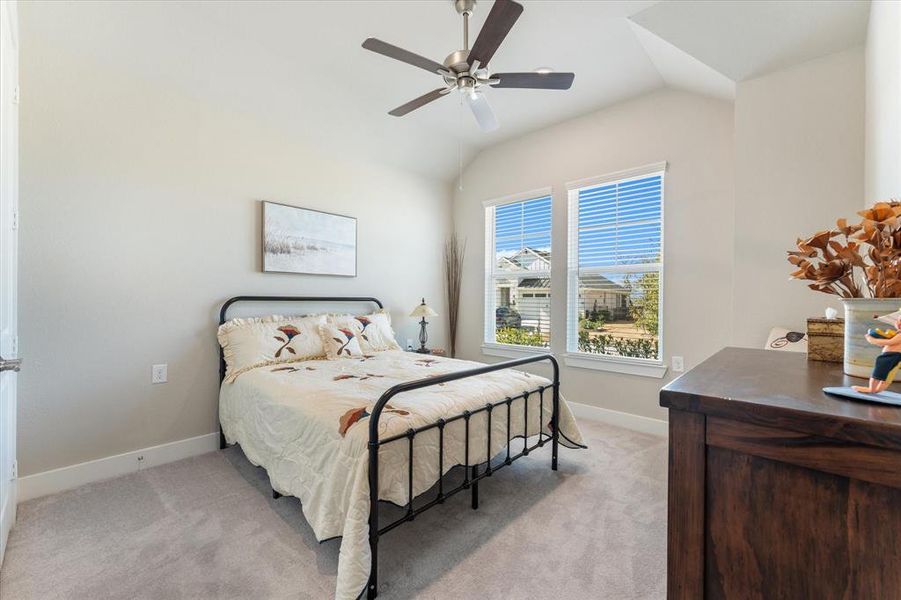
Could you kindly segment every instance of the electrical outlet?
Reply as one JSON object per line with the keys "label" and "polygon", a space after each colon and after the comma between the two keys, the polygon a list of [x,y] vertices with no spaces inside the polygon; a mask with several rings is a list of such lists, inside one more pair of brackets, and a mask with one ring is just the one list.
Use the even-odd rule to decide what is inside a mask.
{"label": "electrical outlet", "polygon": [[412,350],[414,348],[413,344],[413,340],[411,338],[407,338],[406,342],[406,346],[408,350]]}
{"label": "electrical outlet", "polygon": [[12,463],[11,470],[10,479],[13,480],[17,479],[18,475],[18,471],[17,460],[14,460]]}
{"label": "electrical outlet", "polygon": [[143,469],[145,464],[145,459],[144,455],[138,455],[137,458],[138,470]]}
{"label": "electrical outlet", "polygon": [[682,356],[672,356],[671,360],[672,364],[672,370],[675,372],[684,372],[684,361]]}
{"label": "electrical outlet", "polygon": [[167,383],[167,364],[156,364],[152,366],[152,370],[151,383],[154,384]]}

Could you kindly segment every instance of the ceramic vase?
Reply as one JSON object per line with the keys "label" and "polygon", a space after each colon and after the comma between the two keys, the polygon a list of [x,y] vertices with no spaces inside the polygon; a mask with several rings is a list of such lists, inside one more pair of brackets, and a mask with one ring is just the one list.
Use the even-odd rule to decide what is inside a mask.
{"label": "ceramic vase", "polygon": [[845,314],[844,327],[844,372],[848,375],[868,379],[872,372],[876,357],[881,352],[881,347],[870,344],[864,339],[869,328],[888,328],[892,326],[876,320],[879,316],[891,313],[901,308],[901,299],[897,298],[852,298],[843,300]]}

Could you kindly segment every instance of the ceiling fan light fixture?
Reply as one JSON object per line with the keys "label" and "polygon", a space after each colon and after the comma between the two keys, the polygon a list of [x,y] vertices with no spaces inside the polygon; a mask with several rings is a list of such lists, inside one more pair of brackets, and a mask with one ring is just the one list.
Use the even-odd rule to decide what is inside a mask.
{"label": "ceiling fan light fixture", "polygon": [[540,74],[549,74],[554,72],[554,70],[548,67],[541,67],[535,69],[534,72]]}

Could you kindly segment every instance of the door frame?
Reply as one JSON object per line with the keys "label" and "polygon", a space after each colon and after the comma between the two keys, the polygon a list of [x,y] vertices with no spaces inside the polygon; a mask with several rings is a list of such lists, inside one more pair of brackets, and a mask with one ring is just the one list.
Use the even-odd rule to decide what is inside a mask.
{"label": "door frame", "polygon": [[[0,149],[0,244],[0,354],[6,359],[18,358],[17,319],[18,231],[18,105],[19,95],[18,66],[19,44],[16,0],[0,0]],[[1,371],[0,376],[0,565],[5,554],[7,540],[16,517],[17,491],[16,428],[16,392],[17,376],[14,371]]]}

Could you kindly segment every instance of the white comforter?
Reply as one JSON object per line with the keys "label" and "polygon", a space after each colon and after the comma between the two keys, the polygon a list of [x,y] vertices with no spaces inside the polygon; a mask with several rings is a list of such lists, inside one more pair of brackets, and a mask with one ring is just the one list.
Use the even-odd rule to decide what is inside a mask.
{"label": "white comforter", "polygon": [[[367,584],[370,566],[368,538],[369,495],[367,449],[370,410],[383,392],[397,383],[481,366],[477,363],[392,350],[361,359],[317,360],[265,366],[241,374],[233,383],[223,383],[220,394],[220,420],[226,440],[239,443],[250,461],[267,469],[274,490],[300,498],[303,512],[319,541],[342,535],[335,598],[355,600]],[[516,370],[504,370],[396,395],[380,417],[380,434],[383,438],[525,392],[550,383],[547,379]],[[380,448],[379,498],[404,506],[408,501],[408,444],[405,438]],[[438,430],[433,428],[414,437],[414,496],[428,490],[438,479]],[[464,421],[459,419],[445,428],[445,472],[455,464],[464,464]],[[471,417],[469,465],[486,461],[486,413]],[[553,406],[550,388],[544,392],[543,411],[539,421],[539,394],[530,394],[528,434],[537,435],[540,425],[547,434]],[[570,446],[581,444],[581,435],[566,402],[560,401],[560,443]],[[492,457],[506,447],[506,407],[494,408],[491,439]],[[513,402],[511,413],[511,436],[522,435],[524,427],[523,399]]]}

